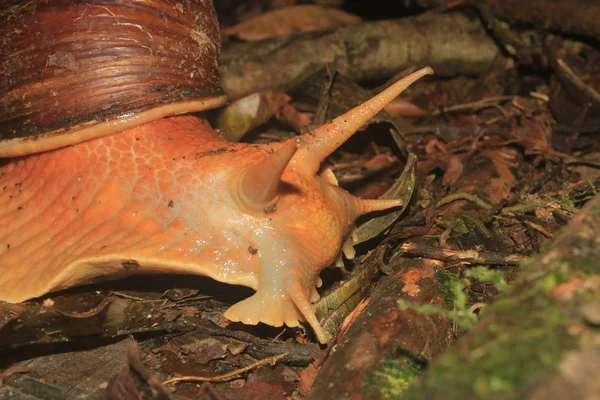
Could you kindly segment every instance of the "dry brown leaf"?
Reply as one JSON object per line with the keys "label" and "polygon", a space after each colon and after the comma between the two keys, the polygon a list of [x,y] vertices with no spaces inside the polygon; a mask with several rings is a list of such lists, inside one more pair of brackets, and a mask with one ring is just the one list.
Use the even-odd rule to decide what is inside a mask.
{"label": "dry brown leaf", "polygon": [[464,166],[461,159],[457,156],[453,155],[449,155],[447,166],[447,168],[444,174],[442,181],[444,185],[451,185],[456,182],[461,175],[464,169]]}
{"label": "dry brown leaf", "polygon": [[300,112],[294,107],[288,104],[284,104],[281,109],[277,112],[276,117],[279,121],[288,126],[294,129],[295,132],[300,133],[303,128],[309,125],[312,121],[312,116],[309,114]]}
{"label": "dry brown leaf", "polygon": [[502,149],[485,150],[482,154],[492,160],[497,177],[491,178],[489,184],[485,186],[484,190],[491,202],[495,204],[508,198],[513,187],[516,183],[516,178],[510,168],[514,168],[517,164],[516,158],[517,156],[517,151],[509,148],[500,148]]}
{"label": "dry brown leaf", "polygon": [[248,41],[255,41],[277,36],[282,36],[294,33],[314,31],[329,29],[345,24],[351,24],[360,22],[361,18],[338,9],[319,5],[299,5],[275,10],[252,18],[239,24],[222,30],[222,34],[234,35],[241,39]]}
{"label": "dry brown leaf", "polygon": [[387,105],[384,109],[393,117],[399,116],[410,117],[419,117],[427,115],[427,111],[424,110],[418,106],[411,102],[401,98],[397,98]]}
{"label": "dry brown leaf", "polygon": [[432,139],[427,142],[424,147],[425,152],[429,155],[432,155],[436,153],[447,153],[448,151],[447,146],[443,143],[436,139]]}
{"label": "dry brown leaf", "polygon": [[523,126],[513,130],[512,135],[518,140],[520,145],[524,148],[526,154],[545,154],[551,147],[549,140],[550,136],[549,132],[545,131],[542,127],[528,120],[523,120]]}

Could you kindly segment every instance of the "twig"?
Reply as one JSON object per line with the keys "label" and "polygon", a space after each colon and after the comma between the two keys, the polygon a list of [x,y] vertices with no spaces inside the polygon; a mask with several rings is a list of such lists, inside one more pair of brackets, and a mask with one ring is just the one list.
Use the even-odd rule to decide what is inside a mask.
{"label": "twig", "polygon": [[134,300],[138,302],[161,302],[164,300],[162,299],[146,299],[141,297],[130,295],[126,293],[117,291],[111,291],[107,296],[107,297],[114,296],[126,299]]}
{"label": "twig", "polygon": [[502,208],[499,213],[502,215],[508,215],[523,212],[521,213],[532,211],[537,209],[546,207],[544,204],[536,202],[522,202],[515,205]]}
{"label": "twig", "polygon": [[592,87],[588,85],[578,76],[575,73],[562,59],[558,58],[556,60],[558,67],[569,80],[581,91],[591,100],[595,102],[600,102],[600,94]]}
{"label": "twig", "polygon": [[31,367],[20,365],[17,365],[10,367],[5,370],[1,373],[0,374],[0,385],[2,385],[4,381],[12,375],[18,373],[27,373],[32,371]]}
{"label": "twig", "polygon": [[584,159],[576,157],[564,157],[563,159],[567,165],[585,165],[596,168],[600,168],[600,160],[592,160]]}
{"label": "twig", "polygon": [[198,300],[202,300],[210,298],[214,297],[213,296],[205,295],[197,295],[199,296],[187,297],[176,301],[172,301],[169,303],[165,304],[162,308],[162,309],[166,309],[175,307],[180,305],[184,303],[197,301]]}
{"label": "twig", "polygon": [[212,377],[190,376],[185,376],[173,378],[167,380],[162,383],[164,385],[181,382],[207,382],[222,381],[230,379],[242,373],[255,368],[262,365],[270,363],[274,363],[280,359],[288,355],[288,353],[285,353],[274,356],[258,361],[243,368],[221,375]]}
{"label": "twig", "polygon": [[505,114],[495,117],[491,118],[482,122],[483,127],[484,126],[490,126],[503,121],[509,120],[513,117],[518,113],[521,111],[514,110],[507,113],[509,114],[503,115]]}
{"label": "twig", "polygon": [[474,8],[478,11],[479,15],[486,27],[492,34],[500,45],[510,56],[519,58],[519,53],[518,49],[521,47],[521,41],[516,34],[511,29],[504,26],[497,20],[485,1],[474,1],[473,4]]}
{"label": "twig", "polygon": [[552,233],[549,232],[540,225],[532,221],[526,220],[522,222],[540,233],[548,238],[552,238],[553,237]]}
{"label": "twig", "polygon": [[84,319],[92,317],[97,315],[105,309],[107,305],[109,305],[112,299],[111,300],[108,296],[103,298],[103,299],[98,305],[91,309],[87,311],[74,313],[61,310],[58,308],[53,306],[48,308],[51,310],[56,312],[57,314],[71,318]]}
{"label": "twig", "polygon": [[529,93],[529,96],[536,99],[541,100],[546,103],[550,103],[550,99],[548,95],[541,93],[532,91],[532,92]]}
{"label": "twig", "polygon": [[447,196],[441,199],[435,206],[437,208],[455,201],[460,200],[466,200],[472,202],[485,209],[491,210],[493,206],[476,196],[468,193],[462,192],[457,192],[459,193],[454,193]]}
{"label": "twig", "polygon": [[432,111],[431,115],[436,116],[445,113],[468,110],[477,110],[490,107],[496,107],[498,103],[503,102],[510,101],[517,96],[512,95],[510,96],[494,96],[481,99],[474,102],[460,104],[441,108],[441,109]]}
{"label": "twig", "polygon": [[[231,101],[250,93],[266,90],[291,90],[325,64],[333,62],[342,74],[356,81],[379,79],[413,65],[431,65],[448,75],[461,74],[478,74],[487,67],[498,51],[496,45],[481,26],[479,21],[469,19],[458,13],[442,13],[405,18],[356,24],[317,34],[309,32],[255,42],[231,42],[224,46],[219,62],[222,87]],[[428,28],[426,38],[420,32],[425,24]],[[417,51],[424,45],[428,46],[428,52]],[[356,57],[356,55],[368,52],[369,57]],[[298,54],[302,54],[302,62],[298,62]],[[404,38],[400,43],[398,37]],[[462,62],[452,62],[458,59]]]}
{"label": "twig", "polygon": [[397,247],[390,261],[390,262],[397,257],[406,254],[444,261],[458,261],[463,263],[478,264],[512,265],[517,264],[527,257],[517,254],[503,254],[495,252],[471,250],[460,250],[444,249],[434,246],[426,244],[411,242],[401,244],[398,248]]}

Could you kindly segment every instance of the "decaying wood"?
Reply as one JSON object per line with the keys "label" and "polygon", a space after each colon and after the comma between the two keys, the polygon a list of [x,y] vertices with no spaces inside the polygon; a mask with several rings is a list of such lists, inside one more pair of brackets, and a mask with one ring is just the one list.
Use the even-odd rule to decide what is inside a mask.
{"label": "decaying wood", "polygon": [[510,292],[495,304],[487,308],[484,317],[478,325],[445,355],[438,360],[406,394],[406,399],[518,398],[549,399],[574,398],[598,398],[600,394],[598,375],[598,364],[600,360],[600,336],[598,332],[600,307],[600,256],[599,247],[600,227],[600,195],[589,202],[543,253],[523,265],[521,274]]}
{"label": "decaying wood", "polygon": [[[477,0],[479,6],[488,7],[492,13],[498,17],[511,23],[533,25],[543,28],[573,34],[593,36],[596,40],[600,39],[600,3],[595,0],[532,0],[528,1],[516,0]],[[418,4],[424,7],[433,7],[444,8],[451,7],[457,1],[441,0],[417,0]]]}
{"label": "decaying wood", "polygon": [[394,257],[409,254],[415,256],[419,256],[449,262],[463,262],[473,264],[491,264],[506,265],[517,264],[526,258],[517,254],[503,254],[495,252],[486,251],[468,250],[463,251],[450,249],[445,249],[419,242],[408,242],[402,244],[395,249]]}
{"label": "decaying wood", "polygon": [[514,23],[526,23],[539,25],[544,28],[575,34],[589,35],[600,39],[600,3],[595,0],[580,0],[574,1],[548,0],[521,1],[517,0],[488,0],[489,5],[496,16]]}
{"label": "decaying wood", "polygon": [[89,400],[170,400],[171,397],[165,388],[143,363],[139,347],[135,341],[132,339],[128,345],[128,364],[121,369],[109,382],[105,393],[98,392]]}
{"label": "decaying wood", "polygon": [[397,300],[402,299],[421,304],[437,304],[443,307],[446,300],[443,294],[443,285],[440,281],[433,261],[426,259],[413,259],[396,266],[397,272],[381,279],[371,296],[347,319],[343,326],[337,342],[318,375],[309,398],[314,399],[379,399],[383,394],[385,398],[395,398],[404,388],[403,383],[408,384],[426,362],[446,349],[450,341],[451,324],[448,319],[439,315],[430,315],[420,314],[412,310],[400,310],[396,305]]}
{"label": "decaying wood", "polygon": [[331,64],[339,71],[353,80],[375,79],[383,80],[408,67],[431,65],[438,75],[477,74],[488,68],[498,51],[493,41],[486,33],[479,21],[470,19],[460,14],[425,14],[418,17],[358,24],[323,33],[309,33],[257,42],[224,44],[220,60],[221,83],[230,100],[235,99],[247,94],[268,89],[277,90],[288,90],[327,64]]}
{"label": "decaying wood", "polygon": [[[0,399],[57,400],[85,398],[102,387],[106,387],[107,383],[127,362],[127,340],[115,342],[82,340],[78,342],[60,346],[54,345],[38,346],[37,351],[22,353],[16,351],[10,355],[17,359],[25,359],[13,366],[3,380],[3,384],[0,388]],[[5,361],[10,357],[0,356],[0,361]]]}
{"label": "decaying wood", "polygon": [[[261,339],[249,333],[220,327],[209,321],[211,312],[203,312],[202,300],[189,302],[180,307],[165,305],[161,302],[135,300],[111,296],[101,302],[104,306],[94,307],[95,313],[88,312],[77,314],[58,311],[57,306],[31,304],[25,305],[5,305],[0,311],[13,316],[5,321],[0,320],[0,368],[14,360],[10,357],[17,348],[29,345],[51,344],[56,345],[93,336],[100,340],[122,337],[126,335],[166,331],[180,333],[193,331],[199,334],[235,339],[247,344],[246,352],[253,357],[260,359],[288,352],[284,362],[290,365],[307,366],[313,361],[318,350],[317,345],[288,342],[275,342],[265,339]],[[194,313],[202,314],[207,320],[189,314],[191,309]],[[210,301],[209,308],[216,309],[215,305]]]}

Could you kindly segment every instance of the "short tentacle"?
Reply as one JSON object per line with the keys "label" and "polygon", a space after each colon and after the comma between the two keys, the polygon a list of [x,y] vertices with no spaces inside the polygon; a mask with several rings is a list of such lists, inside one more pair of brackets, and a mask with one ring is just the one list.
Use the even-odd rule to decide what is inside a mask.
{"label": "short tentacle", "polygon": [[294,280],[287,288],[287,293],[298,310],[313,329],[320,343],[327,343],[328,337],[318,320],[315,314],[315,306],[311,304],[299,280]]}
{"label": "short tentacle", "polygon": [[380,211],[385,210],[396,207],[400,207],[404,205],[404,201],[401,199],[364,199],[356,198],[358,205],[360,215],[376,211]]}
{"label": "short tentacle", "polygon": [[255,211],[267,210],[277,202],[279,196],[278,189],[282,174],[298,148],[297,140],[292,139],[288,141],[278,150],[259,163],[248,167],[240,176],[239,184],[237,188],[237,199],[243,209]]}

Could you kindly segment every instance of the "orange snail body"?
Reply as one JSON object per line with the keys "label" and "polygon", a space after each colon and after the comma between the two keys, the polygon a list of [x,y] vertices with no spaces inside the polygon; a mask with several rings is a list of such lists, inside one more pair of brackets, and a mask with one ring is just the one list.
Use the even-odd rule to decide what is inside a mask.
{"label": "orange snail body", "polygon": [[216,133],[204,118],[182,114],[218,107],[225,102],[217,81],[218,26],[211,2],[196,0],[173,6],[166,1],[153,3],[57,0],[48,3],[40,0],[4,7],[0,32],[11,40],[0,45],[3,63],[1,88],[0,135],[0,157],[7,158],[0,166],[0,301],[20,302],[100,277],[149,272],[201,274],[223,282],[251,287],[257,293],[226,310],[225,317],[237,322],[297,326],[302,319],[309,323],[322,343],[328,338],[315,317],[312,303],[319,298],[315,288],[321,271],[336,260],[356,218],[365,213],[402,205],[396,200],[364,200],[354,197],[318,175],[321,162],[407,86],[432,70],[427,67],[408,76],[372,99],[318,129],[286,142],[258,145],[227,142]]}

